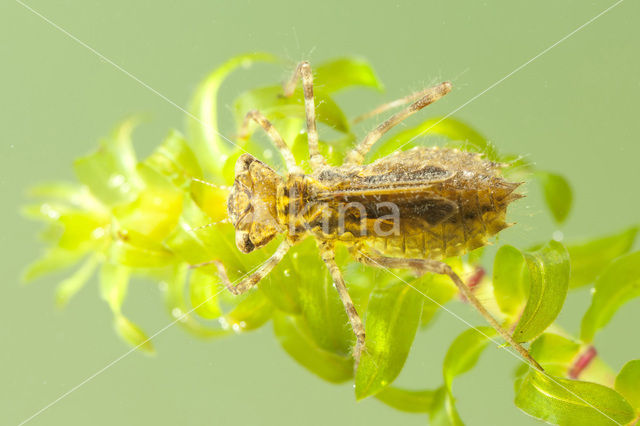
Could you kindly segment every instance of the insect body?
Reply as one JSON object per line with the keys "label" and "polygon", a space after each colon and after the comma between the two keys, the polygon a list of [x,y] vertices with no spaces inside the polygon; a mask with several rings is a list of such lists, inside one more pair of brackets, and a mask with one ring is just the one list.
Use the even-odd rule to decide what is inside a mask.
{"label": "insect body", "polygon": [[334,247],[336,243],[346,244],[356,261],[382,268],[410,268],[419,273],[431,272],[448,275],[472,304],[502,336],[508,342],[536,367],[541,368],[527,352],[490,314],[461,280],[442,259],[461,255],[486,244],[488,238],[508,226],[505,221],[507,204],[523,196],[513,191],[520,185],[504,180],[499,173],[501,165],[482,159],[480,155],[456,150],[421,147],[393,154],[367,165],[362,165],[366,153],[381,136],[405,118],[450,92],[451,84],[446,82],[409,97],[413,103],[378,126],[346,157],[345,165],[330,167],[319,153],[311,70],[307,62],[302,62],[285,88],[285,96],[292,94],[298,79],[302,78],[305,100],[310,159],[313,172],[307,176],[297,164],[289,148],[269,121],[257,111],[248,112],[244,127],[252,120],[261,125],[282,153],[288,169],[287,176],[280,176],[268,166],[249,154],[243,154],[236,163],[235,182],[228,200],[228,214],[236,230],[236,244],[242,252],[248,253],[265,245],[280,233],[286,237],[271,258],[256,271],[235,286],[231,286],[222,266],[218,265],[220,274],[230,290],[236,294],[246,291],[261,280],[284,256],[290,247],[309,234],[316,238],[321,255],[329,270],[348,315],[357,340],[354,354],[356,365],[365,346],[364,328],[350,297],[340,270],[335,261]]}

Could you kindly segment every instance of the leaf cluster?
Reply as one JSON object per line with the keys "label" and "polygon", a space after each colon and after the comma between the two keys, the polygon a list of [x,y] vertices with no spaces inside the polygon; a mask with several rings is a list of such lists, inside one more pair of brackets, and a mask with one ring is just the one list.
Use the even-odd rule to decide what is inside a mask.
{"label": "leaf cluster", "polygon": [[[355,373],[351,352],[354,340],[343,308],[312,238],[299,243],[256,289],[238,298],[225,291],[212,259],[223,263],[232,281],[239,280],[268,258],[278,241],[246,256],[235,248],[233,227],[225,221],[227,187],[233,180],[233,163],[244,149],[277,168],[284,164],[277,151],[253,126],[247,139],[231,143],[223,138],[218,127],[218,91],[228,74],[260,62],[279,62],[269,54],[248,54],[233,58],[204,78],[190,103],[186,137],[173,129],[149,157],[139,160],[132,145],[132,132],[139,120],[131,118],[118,125],[95,152],[74,161],[77,183],[47,183],[33,188],[29,194],[39,201],[24,208],[24,214],[45,222],[46,253],[25,271],[26,281],[60,270],[75,268],[57,287],[56,302],[63,307],[92,277],[97,276],[102,297],[112,311],[115,330],[127,343],[149,354],[154,351],[152,340],[125,313],[126,290],[137,276],[158,283],[170,315],[187,330],[200,337],[211,338],[250,331],[270,323],[283,349],[303,367],[332,384],[354,380],[356,399],[374,396],[387,405],[409,412],[428,413],[433,424],[463,424],[454,404],[453,379],[473,368],[485,347],[497,339],[492,328],[471,328],[454,339],[444,359],[442,385],[433,389],[407,390],[391,386],[401,372],[418,331],[430,325],[441,306],[461,300],[454,285],[442,276],[415,277],[405,272],[395,275],[352,263],[343,250],[337,255],[357,308],[366,322],[367,349]],[[620,233],[566,246],[553,240],[529,251],[503,245],[494,257],[492,278],[483,275],[481,250],[447,262],[463,276],[478,278],[476,289],[492,301],[493,314],[514,331],[517,341],[531,342],[531,352],[547,370],[546,374],[521,366],[515,380],[515,404],[531,416],[556,424],[626,424],[640,415],[640,360],[630,361],[614,380],[608,375],[599,384],[581,379],[595,333],[605,326],[621,305],[640,295],[640,252],[631,252],[637,231],[635,226]],[[540,170],[519,156],[502,154],[478,131],[457,119],[434,117],[392,135],[376,146],[369,159],[382,157],[401,147],[431,142],[433,135],[447,140],[447,145],[484,154],[488,159],[504,163],[510,176],[533,177],[540,182],[550,214],[559,223],[567,219],[571,205],[571,187],[561,175]],[[320,141],[321,151],[336,166],[356,139],[351,122],[333,97],[339,92],[357,86],[380,91],[382,86],[372,68],[362,59],[342,58],[315,67],[317,113],[322,133],[334,136]],[[258,109],[274,123],[305,168],[308,156],[301,87],[289,98],[282,97],[280,84],[247,90],[236,98],[233,109],[238,126],[248,110]],[[561,331],[554,323],[571,289],[593,285],[592,302],[585,315],[579,340]]]}

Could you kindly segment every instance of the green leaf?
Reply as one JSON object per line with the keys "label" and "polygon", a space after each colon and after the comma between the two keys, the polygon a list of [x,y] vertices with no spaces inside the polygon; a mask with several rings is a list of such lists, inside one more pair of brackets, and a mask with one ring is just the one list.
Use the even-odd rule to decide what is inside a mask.
{"label": "green leaf", "polygon": [[105,229],[108,224],[103,218],[91,212],[76,211],[63,215],[56,222],[63,227],[63,232],[58,241],[57,246],[66,250],[85,250],[93,246],[103,238],[106,233]]}
{"label": "green leaf", "polygon": [[622,396],[612,389],[599,384],[552,377],[531,369],[517,391],[515,402],[518,407],[529,415],[553,424],[563,425],[585,425],[594,426],[605,425],[626,424],[632,420],[634,414],[632,409]]}
{"label": "green leaf", "polygon": [[314,69],[314,86],[330,93],[352,86],[362,86],[374,88],[381,91],[383,88],[370,64],[365,59],[355,58],[341,58],[339,59],[324,63]]}
{"label": "green leaf", "polygon": [[567,250],[560,242],[551,241],[539,250],[532,252],[525,252],[524,254],[529,270],[531,286],[529,292],[529,297],[521,318],[516,327],[513,334],[515,339],[520,342],[525,342],[533,339],[542,333],[555,319],[562,308],[567,294],[570,271],[569,256]]}
{"label": "green leaf", "polygon": [[443,363],[443,373],[445,385],[451,392],[453,379],[457,376],[471,370],[476,364],[481,354],[496,333],[494,329],[490,327],[476,327],[465,331],[458,336],[453,342],[448,350]]}
{"label": "green leaf", "polygon": [[118,263],[122,265],[137,268],[151,268],[167,266],[174,260],[173,254],[162,245],[149,239],[143,235],[133,231],[119,231],[110,247],[110,260],[114,263]]}
{"label": "green leaf", "polygon": [[581,339],[586,342],[591,342],[597,330],[603,327],[608,323],[615,313],[623,304],[632,299],[640,296],[640,251],[622,256],[612,262],[596,280],[591,304],[582,320],[581,331]]}
{"label": "green leaf", "polygon": [[70,251],[54,247],[47,250],[43,256],[29,265],[24,272],[22,278],[25,282],[29,282],[44,275],[68,268],[79,260],[84,255],[84,251]]}
{"label": "green leaf", "polygon": [[300,311],[312,337],[319,347],[340,356],[350,356],[354,340],[354,334],[350,327],[345,326],[349,321],[343,305],[335,288],[329,271],[319,256],[315,240],[308,237],[305,241],[296,246],[296,250],[287,258],[290,263],[289,275],[282,278],[296,283],[300,307]]}
{"label": "green leaf", "polygon": [[318,347],[310,336],[308,328],[302,322],[291,316],[278,312],[273,316],[274,330],[275,334],[285,351],[300,364],[310,371],[323,379],[333,383],[341,383],[353,377],[353,359],[349,356],[339,356]]}
{"label": "green leaf", "polygon": [[273,306],[269,299],[260,291],[253,291],[247,294],[246,298],[238,303],[232,311],[227,314],[224,318],[226,322],[234,331],[239,332],[254,330],[262,326],[273,316],[274,310]]}
{"label": "green leaf", "polygon": [[229,193],[228,189],[222,187],[207,184],[197,181],[192,181],[190,188],[192,198],[198,206],[211,220],[211,222],[215,222],[223,220],[227,217],[227,200]]}
{"label": "green leaf", "polygon": [[56,290],[56,301],[59,307],[64,307],[68,302],[87,282],[93,274],[98,263],[98,255],[92,255],[81,265],[79,269],[70,276],[61,282]]}
{"label": "green leaf", "polygon": [[475,327],[467,330],[457,336],[450,346],[445,356],[443,364],[443,369],[444,385],[435,392],[433,404],[429,413],[432,425],[463,425],[455,406],[455,399],[452,392],[453,379],[459,375],[463,374],[471,370],[476,364],[481,354],[484,350],[492,337],[496,335],[496,331],[490,327]]}
{"label": "green leaf", "polygon": [[520,250],[510,245],[506,245],[499,248],[494,259],[493,276],[493,286],[495,298],[501,311],[512,318],[517,318],[520,314],[526,302],[530,285],[530,274],[525,257]]}
{"label": "green leaf", "polygon": [[114,214],[118,221],[121,229],[132,230],[158,243],[163,241],[176,226],[182,211],[184,194],[182,190],[173,185],[167,178],[144,163],[140,163],[137,168],[138,172],[144,183],[144,189],[140,191],[139,195],[133,203],[123,206],[119,206],[114,209]]}
{"label": "green leaf", "polygon": [[220,283],[220,279],[213,277],[200,267],[191,271],[189,279],[189,291],[191,304],[198,315],[206,319],[213,319],[221,317],[223,313],[217,297],[224,290]]}
{"label": "green leaf", "polygon": [[189,105],[189,116],[187,120],[188,138],[194,149],[196,156],[206,170],[213,174],[219,170],[230,153],[234,150],[229,142],[220,136],[218,125],[218,92],[223,82],[230,73],[239,67],[247,68],[257,62],[273,62],[277,60],[273,55],[265,53],[252,53],[235,56],[226,62],[210,74],[199,84]]}
{"label": "green leaf", "polygon": [[150,339],[147,336],[138,326],[122,315],[119,314],[114,317],[114,326],[119,336],[133,347],[149,354],[154,354],[155,350]]}
{"label": "green leaf", "polygon": [[478,132],[470,126],[459,120],[451,118],[442,118],[438,117],[429,119],[414,127],[400,132],[374,147],[369,155],[370,158],[375,159],[385,157],[401,147],[405,149],[412,147],[419,138],[431,136],[439,136],[444,137],[451,141],[463,142],[462,147],[470,151],[484,153],[489,160],[499,160],[498,155],[494,147]]}
{"label": "green leaf", "polygon": [[[169,236],[165,239],[164,244],[177,256],[187,263],[193,265],[218,259],[225,267],[230,280],[233,281],[267,258],[267,254],[259,249],[248,255],[241,254],[235,245],[235,232],[232,225],[222,223],[213,225],[211,220],[195,203],[187,193],[184,198],[182,215],[179,220],[178,225]],[[210,272],[212,276],[217,276],[217,268],[213,265],[201,268]]]}
{"label": "green leaf", "polygon": [[111,206],[133,201],[140,186],[140,182],[136,173],[136,160],[131,141],[131,132],[139,120],[132,118],[125,121],[116,128],[110,137],[102,141],[98,150],[94,153],[78,159],[74,163],[75,172],[79,180],[89,188],[93,195],[106,205]]}
{"label": "green leaf", "polygon": [[[566,337],[556,334],[546,332],[539,337],[531,344],[530,353],[545,369],[547,373],[559,376],[566,376],[581,348],[581,344]],[[527,368],[527,366],[523,364],[523,367]]]}
{"label": "green leaf", "polygon": [[232,331],[230,327],[220,328],[218,323],[216,326],[209,326],[201,323],[191,315],[191,307],[186,304],[185,297],[185,287],[187,283],[188,266],[184,264],[179,264],[174,267],[172,273],[168,279],[162,282],[160,287],[165,293],[166,304],[172,317],[177,320],[179,325],[183,327],[188,331],[199,337],[205,338],[220,337],[230,334]]}
{"label": "green leaf", "polygon": [[425,274],[416,282],[416,286],[425,294],[421,318],[421,327],[425,327],[430,324],[433,319],[440,308],[455,297],[458,293],[458,289],[448,276],[435,274]]}
{"label": "green leaf", "polygon": [[356,376],[356,398],[360,400],[377,393],[387,386],[398,376],[405,362],[414,339],[417,328],[419,324],[423,300],[423,296],[402,281],[383,288],[377,288],[372,292],[366,313],[366,341]]}
{"label": "green leaf", "polygon": [[450,391],[444,385],[435,392],[433,404],[429,413],[430,421],[430,426],[464,426],[464,425],[455,406],[455,400]]}
{"label": "green leaf", "polygon": [[541,183],[546,204],[550,210],[556,222],[560,224],[565,221],[571,209],[573,196],[571,187],[566,179],[561,175],[543,171],[536,171],[535,175]]}
{"label": "green leaf", "polygon": [[638,231],[638,227],[631,227],[621,232],[581,243],[567,246],[571,260],[571,274],[570,287],[575,288],[589,284],[594,282],[597,276],[603,271],[606,266],[616,258],[625,254],[630,250],[633,245]]}
{"label": "green leaf", "polygon": [[60,202],[65,204],[70,207],[86,210],[99,211],[103,212],[104,208],[97,199],[92,196],[87,187],[76,183],[62,182],[48,182],[29,187],[28,195],[31,197],[43,198]]}
{"label": "green leaf", "polygon": [[[294,118],[305,118],[304,96],[301,88],[296,89],[290,97],[284,97],[282,87],[278,85],[260,88],[248,91],[240,95],[234,103],[235,119],[238,124],[242,123],[247,113],[252,110],[258,110],[270,120],[275,121]],[[349,131],[349,122],[340,108],[326,91],[315,89],[314,94],[317,122],[325,124],[338,131],[345,133]],[[252,128],[257,129],[257,125],[251,124]]]}
{"label": "green leaf", "polygon": [[127,292],[129,281],[129,269],[125,267],[105,262],[102,266],[100,272],[100,284],[101,296],[109,305],[114,314],[121,314],[121,308]]}
{"label": "green leaf", "polygon": [[636,359],[628,362],[624,365],[620,372],[617,376],[615,382],[615,389],[634,407],[636,414],[640,414],[640,359]]}
{"label": "green leaf", "polygon": [[202,178],[202,171],[196,157],[183,137],[178,131],[171,131],[165,141],[144,161],[147,165],[161,174],[169,178],[176,186],[183,187],[190,184],[192,178]]}
{"label": "green leaf", "polygon": [[391,386],[390,385],[375,395],[376,398],[385,404],[400,411],[415,413],[425,413],[429,412],[434,402],[436,391],[430,390],[407,390],[398,388]]}

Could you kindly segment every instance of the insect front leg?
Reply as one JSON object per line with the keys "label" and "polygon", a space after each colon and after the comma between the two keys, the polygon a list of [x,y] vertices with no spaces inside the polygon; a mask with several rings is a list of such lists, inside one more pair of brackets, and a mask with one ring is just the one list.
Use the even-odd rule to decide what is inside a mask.
{"label": "insect front leg", "polygon": [[[420,92],[423,96],[407,107],[394,115],[379,125],[373,130],[351,151],[347,155],[345,161],[345,165],[358,165],[363,163],[365,155],[369,152],[374,143],[378,141],[385,133],[404,120],[418,111],[438,100],[451,91],[451,82],[443,82],[443,83]],[[414,94],[402,99],[413,99]],[[384,105],[381,108],[386,109]]]}
{"label": "insect front leg", "polygon": [[235,285],[229,280],[225,267],[220,261],[214,260],[205,263],[214,264],[218,270],[218,273],[223,283],[232,294],[239,295],[244,293],[249,290],[270,273],[273,268],[283,259],[291,246],[291,244],[285,239],[278,247],[274,254],[261,265],[256,271],[242,279],[242,280]]}
{"label": "insect front leg", "polygon": [[500,325],[496,319],[492,316],[469,288],[453,270],[450,266],[443,262],[426,259],[416,259],[394,258],[382,256],[374,256],[358,251],[353,253],[357,261],[372,266],[390,269],[410,268],[421,274],[429,272],[438,274],[447,275],[456,285],[461,292],[474,307],[505,340],[508,343],[518,351],[522,357],[538,370],[544,371],[540,365],[520,343],[516,342],[512,335]]}
{"label": "insect front leg", "polygon": [[316,123],[316,117],[313,87],[313,74],[309,63],[303,60],[297,67],[291,79],[284,85],[283,89],[285,97],[289,97],[294,93],[298,80],[302,79],[305,106],[306,124],[311,167],[315,170],[326,165],[326,159],[320,154],[319,150],[318,135]]}
{"label": "insect front leg", "polygon": [[254,110],[247,113],[241,128],[239,137],[242,139],[248,137],[248,130],[249,125],[252,120],[259,124],[269,136],[284,158],[288,171],[294,173],[302,173],[302,171],[297,165],[294,156],[289,147],[279,133],[267,118],[257,110]]}
{"label": "insect front leg", "polygon": [[320,243],[319,246],[321,256],[330,272],[335,287],[344,306],[356,338],[356,345],[353,354],[355,361],[356,370],[360,360],[361,354],[365,346],[365,329],[362,321],[347,290],[345,282],[341,272],[335,260],[335,253],[333,245],[329,243]]}

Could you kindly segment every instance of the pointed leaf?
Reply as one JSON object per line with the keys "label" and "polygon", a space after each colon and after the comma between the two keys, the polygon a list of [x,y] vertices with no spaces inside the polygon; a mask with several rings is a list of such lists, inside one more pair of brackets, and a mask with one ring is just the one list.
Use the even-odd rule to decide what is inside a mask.
{"label": "pointed leaf", "polygon": [[431,426],[464,426],[464,425],[455,406],[455,400],[450,391],[444,385],[435,392],[433,404],[429,413],[430,423]]}
{"label": "pointed leaf", "polygon": [[526,303],[530,284],[530,275],[526,260],[522,252],[513,246],[506,245],[501,247],[496,254],[494,261],[493,276],[493,285],[495,298],[502,312],[512,318],[517,318],[520,314]]}
{"label": "pointed leaf", "polygon": [[433,274],[426,274],[419,279],[416,285],[426,296],[424,300],[421,318],[421,327],[425,327],[429,325],[440,308],[454,298],[458,293],[458,289],[448,276]]}
{"label": "pointed leaf", "polygon": [[57,222],[63,229],[62,234],[58,240],[57,246],[65,250],[86,250],[97,243],[106,236],[106,228],[108,224],[103,217],[97,215],[92,212],[77,211],[61,215]]}
{"label": "pointed leaf", "polygon": [[635,409],[636,413],[640,415],[640,359],[630,361],[625,364],[616,378],[615,383],[615,388],[631,405]]}
{"label": "pointed leaf", "polygon": [[144,161],[147,165],[168,178],[177,186],[181,187],[190,184],[192,178],[202,178],[202,171],[195,155],[181,134],[176,131],[171,131],[163,143]]}
{"label": "pointed leaf", "polygon": [[632,409],[622,396],[612,389],[598,384],[548,376],[535,370],[530,370],[517,391],[515,402],[520,409],[532,416],[553,424],[564,425],[587,425],[591,426],[625,424],[632,420],[634,414]]}
{"label": "pointed leaf", "polygon": [[184,264],[180,264],[175,266],[171,275],[168,280],[162,282],[160,288],[165,292],[166,304],[172,317],[177,320],[179,325],[183,327],[188,331],[199,337],[206,338],[212,338],[225,336],[233,332],[230,327],[222,328],[217,324],[210,326],[199,322],[191,313],[192,307],[188,306],[185,300],[185,287],[187,283],[188,266]]}
{"label": "pointed leaf", "polygon": [[220,283],[220,279],[211,275],[201,268],[192,270],[189,279],[189,283],[190,301],[193,308],[198,315],[206,319],[213,319],[221,317],[223,313],[217,297],[224,289]]}
{"label": "pointed leaf", "polygon": [[460,374],[467,372],[475,366],[481,354],[496,333],[494,329],[490,327],[476,327],[465,331],[458,336],[453,342],[448,350],[443,363],[443,374],[446,388],[451,392],[453,379]]}
{"label": "pointed leaf", "polygon": [[[579,353],[581,349],[581,344],[566,337],[557,334],[545,332],[531,344],[530,353],[534,359],[542,365],[548,373],[562,377],[567,375],[576,357]],[[526,370],[526,365],[523,364]]]}
{"label": "pointed leaf", "polygon": [[397,282],[389,286],[375,289],[371,294],[365,317],[366,341],[356,376],[356,398],[359,400],[378,393],[395,379],[401,371],[413,342],[420,318],[424,296],[403,282]]}
{"label": "pointed leaf", "polygon": [[581,339],[586,342],[592,341],[596,331],[605,326],[622,305],[632,299],[640,296],[640,251],[622,256],[612,262],[596,280],[591,304],[582,320],[581,331]]}
{"label": "pointed leaf", "polygon": [[149,354],[154,354],[155,350],[151,341],[143,331],[135,324],[122,315],[119,314],[114,317],[114,326],[120,337],[133,347]]}
{"label": "pointed leaf", "polygon": [[374,396],[379,400],[390,407],[391,407],[401,411],[416,413],[425,413],[429,412],[434,402],[436,391],[430,390],[408,390],[397,388],[390,385]]}
{"label": "pointed leaf", "polygon": [[440,136],[446,138],[451,141],[456,141],[463,142],[463,146],[465,150],[484,153],[488,159],[494,161],[499,159],[494,147],[479,133],[474,129],[460,120],[449,118],[433,118],[426,120],[417,126],[398,133],[373,148],[370,154],[370,158],[377,159],[388,155],[400,148],[407,149],[415,145],[422,138],[432,136]]}
{"label": "pointed leaf", "polygon": [[560,243],[555,241],[551,241],[538,251],[524,253],[529,270],[531,286],[529,292],[529,297],[521,318],[516,327],[513,334],[515,339],[520,342],[532,340],[539,335],[555,320],[563,305],[567,294],[570,270],[568,250]]}
{"label": "pointed leaf", "polygon": [[114,215],[118,220],[121,229],[132,230],[158,243],[162,242],[178,223],[182,209],[184,194],[182,190],[172,184],[167,178],[144,163],[140,163],[137,168],[138,173],[144,183],[144,187],[135,201],[123,206],[119,206],[114,209]]}
{"label": "pointed leaf", "polygon": [[116,128],[111,136],[102,142],[99,149],[94,153],[78,159],[74,163],[74,169],[79,180],[89,188],[94,196],[107,205],[111,206],[132,201],[135,197],[140,184],[135,169],[137,163],[131,142],[131,132],[137,123],[137,119],[133,118],[125,121]]}
{"label": "pointed leaf", "polygon": [[195,153],[202,166],[211,173],[218,171],[230,153],[236,148],[220,135],[218,125],[218,92],[222,84],[228,75],[239,67],[247,68],[257,62],[275,62],[276,58],[272,55],[264,53],[251,53],[233,57],[211,73],[199,84],[189,105],[189,116],[187,120],[188,138],[193,147]]}
{"label": "pointed leaf", "polygon": [[571,274],[570,287],[574,288],[593,283],[598,275],[602,273],[605,267],[616,258],[625,254],[631,249],[638,231],[638,227],[631,227],[619,233],[587,241],[583,243],[568,245],[567,248],[569,252],[571,260]]}
{"label": "pointed leaf", "polygon": [[249,331],[257,329],[265,324],[274,315],[274,307],[268,298],[260,291],[253,291],[248,294],[246,298],[237,304],[233,310],[227,314],[224,318],[226,322],[234,331],[239,332]]}
{"label": "pointed leaf", "polygon": [[86,260],[74,274],[61,282],[56,290],[56,301],[59,307],[64,307],[68,302],[87,282],[93,274],[98,263],[98,259],[97,255],[93,255]]}
{"label": "pointed leaf", "polygon": [[301,314],[316,344],[321,348],[341,356],[350,356],[355,341],[353,332],[350,327],[344,327],[349,322],[345,309],[334,286],[330,273],[318,254],[317,245],[313,238],[309,238],[297,245],[294,252],[288,258],[291,265],[289,269],[290,276],[284,278],[296,283],[300,302]]}
{"label": "pointed leaf", "polygon": [[190,185],[191,196],[200,209],[211,219],[211,222],[223,221],[227,217],[227,199],[229,195],[229,191],[228,189],[211,184],[207,184],[199,181],[192,181]]}
{"label": "pointed leaf", "polygon": [[110,258],[112,262],[126,266],[137,268],[150,268],[168,266],[174,259],[173,254],[162,245],[149,239],[143,235],[132,231],[119,231],[110,247]]}
{"label": "pointed leaf", "polygon": [[44,275],[68,268],[79,260],[83,256],[84,252],[82,251],[71,251],[54,247],[47,250],[43,256],[29,265],[24,272],[22,278],[25,282],[29,282]]}
{"label": "pointed leaf", "polygon": [[314,85],[319,88],[329,93],[337,91],[350,86],[362,86],[374,88],[381,91],[383,88],[370,64],[363,59],[357,58],[343,58],[324,63],[314,69]]}
{"label": "pointed leaf", "polygon": [[566,179],[561,175],[543,171],[537,171],[535,175],[541,183],[546,203],[557,223],[563,223],[566,219],[571,209],[573,196],[571,187]]}
{"label": "pointed leaf", "polygon": [[106,262],[104,262],[100,271],[100,288],[102,297],[109,305],[114,314],[120,314],[122,305],[127,293],[129,281],[129,270],[125,267]]}
{"label": "pointed leaf", "polygon": [[353,377],[353,359],[349,356],[343,357],[324,350],[318,347],[312,338],[310,338],[308,329],[298,320],[294,317],[278,312],[273,316],[274,330],[276,336],[287,353],[305,368],[323,379],[333,383],[341,383]]}

